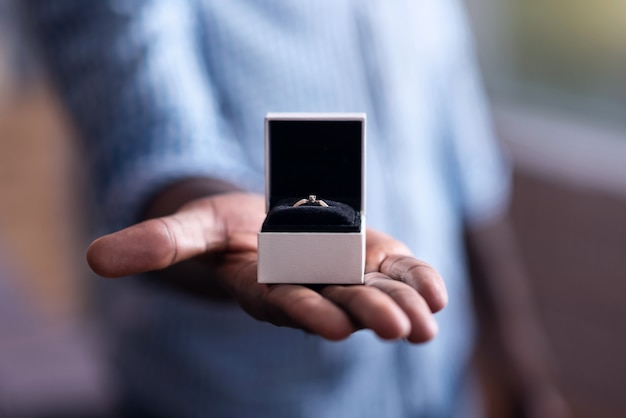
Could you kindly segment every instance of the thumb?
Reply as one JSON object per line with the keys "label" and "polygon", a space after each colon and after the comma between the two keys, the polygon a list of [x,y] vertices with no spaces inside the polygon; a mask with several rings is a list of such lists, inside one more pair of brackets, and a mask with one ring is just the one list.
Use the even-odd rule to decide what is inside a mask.
{"label": "thumb", "polygon": [[145,221],[111,234],[96,239],[89,247],[86,255],[88,264],[96,274],[106,277],[119,277],[166,268],[180,261],[188,259],[211,250],[218,250],[226,244],[225,229],[215,221],[215,210],[209,199],[205,199],[205,204],[189,206],[172,215]]}

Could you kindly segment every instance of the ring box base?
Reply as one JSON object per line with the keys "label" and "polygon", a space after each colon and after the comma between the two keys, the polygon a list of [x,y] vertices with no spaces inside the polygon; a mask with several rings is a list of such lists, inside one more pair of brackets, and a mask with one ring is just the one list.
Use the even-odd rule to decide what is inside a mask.
{"label": "ring box base", "polygon": [[289,283],[312,284],[316,283],[335,284],[362,284],[365,261],[365,233],[361,232],[351,233],[259,233],[259,260],[258,283]]}

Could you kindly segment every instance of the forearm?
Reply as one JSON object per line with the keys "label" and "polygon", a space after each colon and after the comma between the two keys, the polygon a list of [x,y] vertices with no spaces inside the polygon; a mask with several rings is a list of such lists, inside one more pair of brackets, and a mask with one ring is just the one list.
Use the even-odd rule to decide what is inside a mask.
{"label": "forearm", "polygon": [[467,229],[466,240],[483,347],[509,367],[504,373],[508,383],[517,389],[525,390],[530,386],[542,385],[543,383],[552,384],[553,374],[552,365],[544,336],[537,318],[526,274],[521,262],[511,226],[506,218],[502,217],[478,226]]}
{"label": "forearm", "polygon": [[86,167],[89,171],[89,189],[100,212],[98,222],[108,230],[115,230],[137,221],[148,198],[168,185],[191,176],[206,176],[235,179],[243,177],[231,161],[238,161],[223,150],[237,148],[222,146],[231,140],[218,126],[220,112],[215,103],[213,86],[205,70],[198,38],[196,16],[193,1],[131,0],[121,2],[110,0],[87,2],[80,0],[25,0],[20,3],[26,23],[39,48],[42,61],[68,111],[84,153]]}
{"label": "forearm", "polygon": [[182,206],[196,199],[213,196],[219,194],[233,192],[242,191],[239,187],[222,179],[207,177],[194,177],[178,181],[159,191],[148,200],[141,215],[142,220],[169,215],[175,212]]}

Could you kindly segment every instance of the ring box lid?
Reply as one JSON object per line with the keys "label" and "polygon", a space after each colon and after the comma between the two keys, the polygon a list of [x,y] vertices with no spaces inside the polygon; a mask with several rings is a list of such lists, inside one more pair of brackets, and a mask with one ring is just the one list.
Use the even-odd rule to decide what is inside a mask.
{"label": "ring box lid", "polygon": [[266,190],[266,213],[279,201],[288,198],[305,198],[313,194],[319,199],[326,199],[346,203],[364,215],[365,191],[365,133],[366,117],[364,113],[267,113],[265,120],[265,144],[266,164],[265,168]]}

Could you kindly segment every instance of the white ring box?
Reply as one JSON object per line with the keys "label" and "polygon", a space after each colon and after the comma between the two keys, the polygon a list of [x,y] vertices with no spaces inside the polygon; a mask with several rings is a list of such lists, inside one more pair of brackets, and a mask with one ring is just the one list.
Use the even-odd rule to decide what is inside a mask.
{"label": "white ring box", "polygon": [[[268,226],[269,216],[258,236],[258,282],[263,283],[341,284],[363,284],[365,260],[365,164],[366,116],[362,113],[267,113],[265,120],[265,149],[266,213],[270,214],[272,210],[290,199],[294,202],[314,194],[318,199],[344,203],[359,221],[347,226],[319,225],[314,228],[306,225]],[[301,207],[291,209],[287,204],[287,210],[297,210]]]}

